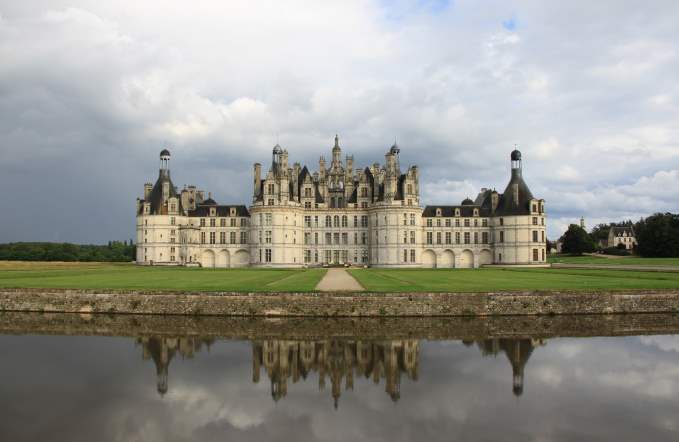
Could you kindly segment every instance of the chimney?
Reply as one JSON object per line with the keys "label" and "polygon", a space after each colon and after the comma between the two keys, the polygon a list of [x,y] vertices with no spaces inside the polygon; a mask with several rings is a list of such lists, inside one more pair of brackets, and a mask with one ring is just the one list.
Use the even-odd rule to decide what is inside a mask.
{"label": "chimney", "polygon": [[497,191],[493,190],[491,194],[491,211],[494,213],[499,203],[499,195]]}
{"label": "chimney", "polygon": [[255,198],[259,196],[259,194],[261,186],[261,164],[259,163],[255,163],[254,166],[254,180],[253,185],[254,189],[253,194]]}
{"label": "chimney", "polygon": [[144,186],[144,200],[148,201],[149,198],[152,190],[152,184],[150,183],[145,183]]}

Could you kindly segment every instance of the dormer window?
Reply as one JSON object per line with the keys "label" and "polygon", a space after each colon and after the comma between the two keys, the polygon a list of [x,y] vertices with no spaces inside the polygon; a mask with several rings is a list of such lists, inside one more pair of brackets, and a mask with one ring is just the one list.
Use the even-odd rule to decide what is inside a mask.
{"label": "dormer window", "polygon": [[442,209],[438,208],[436,210],[436,215],[437,217],[441,216],[441,210]]}
{"label": "dormer window", "polygon": [[216,209],[214,208],[210,208],[210,216],[215,216],[216,213]]}
{"label": "dormer window", "polygon": [[460,210],[461,209],[457,208],[455,210],[455,216],[458,217],[460,216]]}
{"label": "dormer window", "polygon": [[479,214],[479,213],[478,209],[474,209],[473,214],[473,216],[478,216]]}
{"label": "dormer window", "polygon": [[235,216],[236,214],[236,209],[232,207],[231,207],[229,212],[231,217]]}

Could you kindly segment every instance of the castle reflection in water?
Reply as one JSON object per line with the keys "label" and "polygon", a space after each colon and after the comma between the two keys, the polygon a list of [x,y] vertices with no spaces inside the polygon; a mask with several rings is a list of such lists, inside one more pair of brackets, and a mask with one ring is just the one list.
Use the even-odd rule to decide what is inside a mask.
{"label": "castle reflection in water", "polygon": [[[311,372],[317,373],[319,390],[325,390],[328,383],[336,407],[343,390],[353,390],[355,377],[370,379],[376,384],[384,383],[385,392],[395,401],[399,400],[402,375],[417,382],[420,345],[418,340],[394,340],[366,341],[333,339],[312,341],[288,340],[252,340],[252,382],[259,383],[263,371],[271,384],[271,395],[275,402],[287,395],[289,385],[306,379]],[[152,359],[156,367],[158,392],[162,397],[168,390],[168,376],[169,366],[174,357],[191,358],[204,349],[208,350],[215,340],[211,338],[185,337],[140,337],[136,342],[143,348],[143,360]],[[508,359],[512,369],[512,392],[519,397],[523,392],[525,366],[535,347],[545,344],[542,340],[528,339],[494,338],[474,341],[462,341],[464,345],[469,347],[476,344],[483,356],[496,356],[503,353]]]}

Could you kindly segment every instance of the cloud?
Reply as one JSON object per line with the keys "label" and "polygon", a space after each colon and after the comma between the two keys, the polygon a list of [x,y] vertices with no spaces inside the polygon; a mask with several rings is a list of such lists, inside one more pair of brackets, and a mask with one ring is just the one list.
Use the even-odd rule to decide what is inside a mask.
{"label": "cloud", "polygon": [[316,167],[319,155],[328,155],[334,133],[339,132],[344,152],[355,155],[357,166],[378,162],[396,137],[401,147],[401,163],[420,165],[424,203],[458,203],[462,196],[474,196],[481,187],[504,189],[509,178],[508,155],[516,142],[524,153],[524,176],[534,194],[547,200],[549,237],[557,237],[569,219],[619,220],[621,216],[643,216],[659,210],[679,211],[678,202],[662,195],[673,180],[656,174],[679,171],[678,59],[675,47],[679,6],[670,0],[643,6],[632,1],[545,5],[534,2],[420,2],[347,1],[329,5],[323,2],[203,2],[189,7],[183,2],[0,1],[0,146],[0,184],[5,190],[2,207],[0,240],[62,240],[96,243],[134,235],[133,205],[145,181],[154,180],[157,152],[167,145],[173,152],[172,172],[176,184],[192,183],[212,192],[219,202],[248,203],[251,163],[268,161],[270,149],[278,141],[290,151],[290,159]]}

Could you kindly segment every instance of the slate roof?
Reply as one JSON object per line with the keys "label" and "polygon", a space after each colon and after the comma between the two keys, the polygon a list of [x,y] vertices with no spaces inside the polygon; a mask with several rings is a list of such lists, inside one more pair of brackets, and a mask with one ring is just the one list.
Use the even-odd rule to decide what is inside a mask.
{"label": "slate roof", "polygon": [[[496,209],[496,215],[523,215],[530,214],[530,200],[533,199],[533,195],[521,176],[521,171],[518,169],[513,169],[511,179],[502,195],[500,195],[498,206]],[[517,185],[519,196],[517,205],[515,202],[513,196],[513,189],[514,185]]]}
{"label": "slate roof", "polygon": [[[164,183],[169,183],[169,193],[168,198],[176,197],[179,205],[178,209],[181,213],[181,200],[177,191],[171,180],[169,170],[160,170],[158,178],[152,189],[148,199],[140,201],[143,203],[146,202],[150,203],[150,214],[155,215],[167,213],[167,208],[165,204],[163,204],[163,187]],[[143,205],[140,205],[140,214],[142,209]]]}
{"label": "slate roof", "polygon": [[194,210],[188,211],[188,217],[205,217],[210,216],[210,208],[215,208],[216,212],[215,216],[220,217],[229,217],[231,208],[236,208],[236,217],[250,217],[249,211],[245,205],[219,205],[215,206],[205,205],[200,205]]}

